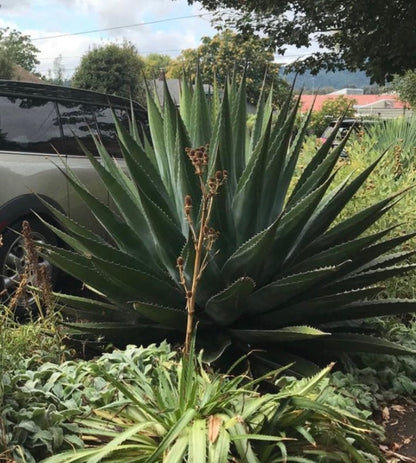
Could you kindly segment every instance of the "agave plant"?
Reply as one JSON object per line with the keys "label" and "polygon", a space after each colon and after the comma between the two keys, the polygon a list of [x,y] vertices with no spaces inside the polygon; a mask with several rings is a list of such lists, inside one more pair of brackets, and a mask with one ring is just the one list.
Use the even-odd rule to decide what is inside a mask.
{"label": "agave plant", "polygon": [[[96,377],[107,382],[116,399],[102,407],[92,406],[92,412],[86,416],[75,418],[86,447],[61,453],[46,459],[42,463],[91,463],[100,461],[108,463],[124,462],[147,463],[159,462],[174,463],[222,463],[237,461],[249,463],[270,462],[293,462],[312,463],[317,461],[363,463],[371,461],[386,462],[370,435],[380,431],[375,425],[328,404],[336,395],[329,385],[327,376],[332,366],[327,367],[314,376],[300,380],[289,377],[280,378],[280,393],[262,394],[257,390],[260,379],[251,380],[245,375],[216,374],[205,370],[201,357],[195,360],[192,347],[189,356],[183,356],[178,362],[171,354],[167,356],[160,351],[151,362],[140,364],[129,357],[126,370],[121,376],[116,364],[110,371],[104,369],[101,359],[92,368],[92,378]],[[130,346],[126,351],[125,357],[145,350]]]}
{"label": "agave plant", "polygon": [[[117,123],[118,134],[125,165],[117,164],[98,140],[96,146],[101,160],[86,152],[106,186],[114,204],[113,209],[100,203],[70,171],[63,172],[102,225],[106,233],[99,236],[54,210],[64,229],[50,227],[72,250],[48,246],[42,251],[52,263],[82,281],[101,296],[99,300],[61,295],[59,299],[67,311],[78,316],[82,322],[71,325],[79,331],[99,334],[116,343],[146,343],[166,338],[182,342],[186,327],[188,298],[193,297],[194,317],[198,324],[198,341],[209,359],[217,357],[223,352],[257,350],[256,358],[270,367],[285,364],[293,358],[322,358],[346,351],[409,352],[399,346],[367,335],[356,321],[365,318],[415,311],[415,300],[379,300],[375,298],[384,279],[412,270],[414,265],[403,263],[415,251],[404,251],[399,247],[416,233],[395,237],[391,228],[371,234],[371,226],[400,199],[401,193],[385,199],[351,216],[340,218],[345,207],[370,174],[381,158],[354,177],[335,183],[336,165],[346,139],[333,151],[331,147],[337,129],[320,148],[307,166],[297,166],[308,125],[308,115],[293,136],[299,102],[289,99],[276,117],[273,112],[271,97],[263,94],[258,103],[254,127],[249,134],[246,126],[245,83],[229,83],[221,95],[215,86],[211,97],[205,94],[198,76],[194,88],[184,79],[179,110],[174,104],[166,86],[163,104],[148,91],[148,110],[151,142],[133,130],[129,133]],[[310,372],[311,363],[298,361],[298,368]],[[195,157],[203,159],[198,168]]]}

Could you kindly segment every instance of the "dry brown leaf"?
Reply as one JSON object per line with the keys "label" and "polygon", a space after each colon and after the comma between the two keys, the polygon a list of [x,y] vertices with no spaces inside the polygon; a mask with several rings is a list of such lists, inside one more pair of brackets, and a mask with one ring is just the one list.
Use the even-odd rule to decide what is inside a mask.
{"label": "dry brown leaf", "polygon": [[208,419],[208,438],[211,443],[215,443],[218,437],[220,429],[222,423],[222,419],[218,416],[210,415]]}
{"label": "dry brown leaf", "polygon": [[400,443],[394,442],[391,447],[392,447],[392,450],[395,451],[399,450],[402,446],[404,444]]}
{"label": "dry brown leaf", "polygon": [[401,414],[405,413],[406,412],[406,408],[404,406],[400,405],[392,405],[390,408],[395,411]]}
{"label": "dry brown leaf", "polygon": [[388,422],[390,418],[390,412],[387,406],[382,409],[382,418],[383,422]]}
{"label": "dry brown leaf", "polygon": [[[390,463],[394,463],[397,461],[405,463],[416,463],[416,458],[406,456],[393,451],[388,448],[388,446],[384,445],[379,445],[380,450],[384,453],[386,457],[392,457],[392,459],[388,459]],[[395,459],[397,458],[398,460]]]}

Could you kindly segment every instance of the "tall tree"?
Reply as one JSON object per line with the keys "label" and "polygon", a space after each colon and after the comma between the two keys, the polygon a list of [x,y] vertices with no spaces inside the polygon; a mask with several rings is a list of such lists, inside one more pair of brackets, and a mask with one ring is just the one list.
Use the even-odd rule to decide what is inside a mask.
{"label": "tall tree", "polygon": [[393,88],[399,95],[402,100],[407,102],[412,108],[416,108],[416,71],[412,70],[408,70],[403,76],[396,76],[393,82]]}
{"label": "tall tree", "polygon": [[281,54],[289,44],[299,47],[310,46],[313,41],[317,42],[321,49],[307,58],[296,62],[294,67],[300,70],[309,69],[315,72],[322,68],[329,70],[340,69],[365,70],[373,82],[382,84],[386,81],[391,81],[395,74],[402,74],[408,69],[416,69],[416,2],[407,0],[243,0],[188,0],[189,4],[199,1],[206,8],[217,11],[215,20],[234,26],[240,31],[246,34],[261,32],[270,38]]}
{"label": "tall tree", "polygon": [[10,60],[14,63],[19,65],[28,71],[33,72],[39,62],[37,59],[37,55],[39,51],[32,43],[30,37],[16,30],[12,30],[8,28],[0,28],[0,45]]}
{"label": "tall tree", "polygon": [[172,62],[172,58],[168,55],[153,53],[143,58],[144,64],[144,72],[147,79],[151,79],[156,78],[160,75],[161,72],[166,71],[169,66]]}
{"label": "tall tree", "polygon": [[278,104],[284,100],[289,92],[289,84],[279,76],[279,67],[274,62],[274,54],[267,39],[252,36],[247,40],[240,35],[228,30],[211,37],[203,37],[201,45],[196,49],[183,50],[179,57],[168,67],[167,77],[181,77],[184,71],[189,76],[195,74],[198,61],[202,79],[207,83],[212,83],[215,75],[220,85],[224,83],[226,76],[234,72],[238,75],[246,74],[247,92],[248,100],[253,103],[257,101],[263,81],[266,75],[266,85],[268,89],[273,85],[274,102]]}
{"label": "tall tree", "polygon": [[115,44],[110,44],[92,49],[83,56],[80,63],[75,72],[72,81],[72,86],[130,98],[130,97],[143,103],[145,94],[143,76],[143,70],[144,64],[134,45],[129,42],[125,42],[121,45]]}
{"label": "tall tree", "polygon": [[62,55],[60,55],[54,59],[53,64],[53,68],[52,70],[48,69],[48,77],[47,79],[50,83],[58,85],[63,85],[64,83],[65,65],[64,67],[63,62]]}

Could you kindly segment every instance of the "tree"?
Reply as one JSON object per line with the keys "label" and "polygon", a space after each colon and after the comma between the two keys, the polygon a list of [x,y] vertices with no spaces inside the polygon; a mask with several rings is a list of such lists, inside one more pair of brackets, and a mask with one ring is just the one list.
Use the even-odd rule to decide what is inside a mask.
{"label": "tree", "polygon": [[72,81],[72,86],[135,99],[140,102],[144,101],[145,89],[144,91],[143,70],[144,64],[134,45],[129,42],[124,42],[122,45],[112,44],[94,48],[85,54],[75,72]]}
{"label": "tree", "polygon": [[356,101],[341,95],[339,97],[326,100],[323,104],[321,110],[313,112],[312,115],[310,125],[310,132],[314,133],[315,135],[320,136],[328,125],[329,121],[337,119],[341,117],[350,118],[354,117],[355,112],[353,106],[356,102]]}
{"label": "tree", "polygon": [[[281,54],[289,44],[298,47],[310,46],[315,40],[321,49],[307,58],[296,62],[293,67],[299,70],[309,69],[316,73],[320,69],[335,70],[333,69],[365,70],[372,81],[382,84],[393,79],[394,74],[402,74],[408,69],[416,69],[416,2],[406,0],[321,0],[198,0],[205,7],[211,10],[217,10],[215,21],[221,21],[227,25],[231,24],[245,34],[260,32],[268,35]],[[188,0],[189,4],[193,4],[196,0]]]}
{"label": "tree", "polygon": [[175,61],[168,68],[168,77],[180,78],[184,71],[189,76],[194,76],[198,62],[203,81],[207,83],[212,83],[215,75],[219,84],[223,85],[227,75],[232,73],[241,74],[246,74],[247,92],[248,99],[252,104],[257,100],[266,74],[266,88],[269,89],[273,83],[273,92],[274,102],[278,104],[285,99],[289,91],[289,84],[279,76],[279,67],[274,61],[273,51],[267,39],[252,36],[246,41],[244,37],[228,30],[211,37],[202,37],[202,44],[196,49],[188,49],[183,51]]}
{"label": "tree", "polygon": [[167,55],[153,53],[146,56],[148,57],[143,58],[144,64],[144,73],[147,79],[151,79],[156,78],[160,75],[161,71],[166,71],[172,62],[172,58]]}
{"label": "tree", "polygon": [[402,100],[407,102],[412,108],[416,108],[416,72],[413,70],[409,70],[402,76],[396,76],[393,82],[393,88],[399,95]]}
{"label": "tree", "polygon": [[11,79],[13,76],[14,69],[13,64],[6,51],[2,48],[0,48],[0,79]]}
{"label": "tree", "polygon": [[50,83],[58,85],[63,85],[64,83],[64,79],[65,67],[63,64],[62,59],[62,55],[60,55],[54,59],[53,64],[53,68],[52,70],[48,69],[48,79],[47,79]]}
{"label": "tree", "polygon": [[0,28],[0,45],[6,53],[8,58],[14,63],[19,65],[28,71],[33,72],[39,62],[36,57],[39,51],[32,43],[29,36],[23,34],[16,30],[12,30],[8,28]]}

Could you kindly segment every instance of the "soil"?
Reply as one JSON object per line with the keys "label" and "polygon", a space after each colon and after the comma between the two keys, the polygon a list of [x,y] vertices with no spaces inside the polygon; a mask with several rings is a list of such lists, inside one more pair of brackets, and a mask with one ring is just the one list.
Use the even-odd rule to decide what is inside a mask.
{"label": "soil", "polygon": [[380,421],[384,426],[386,433],[386,440],[380,444],[380,448],[385,454],[388,461],[392,463],[416,463],[416,402],[402,402],[384,407]]}

